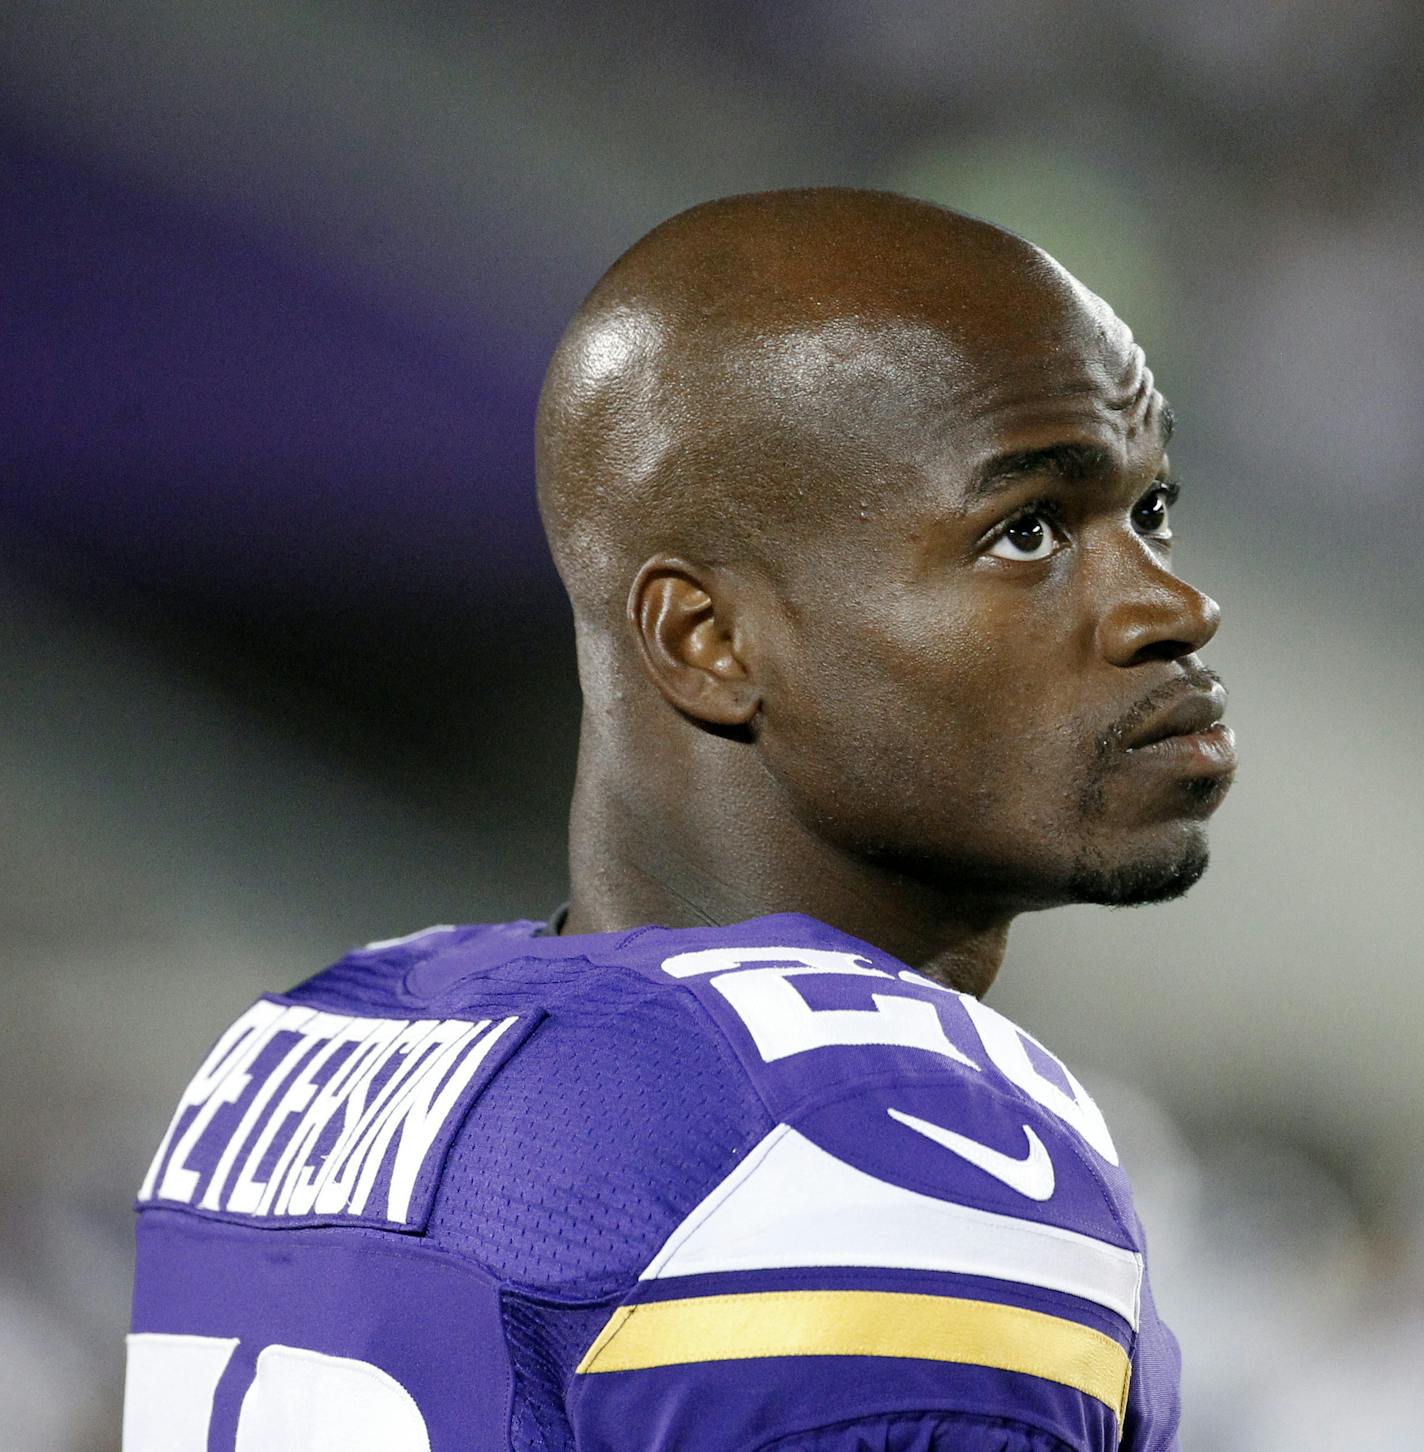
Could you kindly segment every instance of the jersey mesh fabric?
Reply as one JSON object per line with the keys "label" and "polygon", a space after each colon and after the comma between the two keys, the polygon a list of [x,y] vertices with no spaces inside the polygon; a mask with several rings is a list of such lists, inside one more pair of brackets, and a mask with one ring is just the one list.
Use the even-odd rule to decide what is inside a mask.
{"label": "jersey mesh fabric", "polygon": [[485,972],[459,990],[483,1012],[517,1012],[524,1003],[542,1004],[549,1017],[482,1097],[449,1154],[426,1234],[435,1244],[478,1261],[512,1289],[502,1299],[514,1384],[510,1433],[513,1452],[564,1452],[573,1445],[563,1400],[577,1363],[618,1301],[679,1222],[769,1130],[772,1121],[719,1035],[690,995],[659,989],[627,970],[567,961],[523,960]]}
{"label": "jersey mesh fabric", "polygon": [[549,1017],[483,1096],[451,1150],[427,1232],[432,1242],[482,1263],[507,1285],[574,1301],[593,1301],[626,1289],[679,1222],[773,1124],[713,1025],[690,995],[658,988],[625,969],[525,960],[483,974],[468,996],[485,1011],[494,997],[512,1013],[519,995],[546,1007]]}
{"label": "jersey mesh fabric", "polygon": [[511,1452],[571,1452],[575,1444],[565,1411],[564,1400],[573,1370],[608,1318],[612,1302],[591,1309],[545,1304],[508,1294],[502,1299],[506,1339],[515,1373],[515,1387],[510,1430]]}

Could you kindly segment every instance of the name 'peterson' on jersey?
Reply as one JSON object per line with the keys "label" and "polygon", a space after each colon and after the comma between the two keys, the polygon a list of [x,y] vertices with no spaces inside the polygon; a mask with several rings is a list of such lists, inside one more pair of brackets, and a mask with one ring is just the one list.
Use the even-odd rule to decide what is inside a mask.
{"label": "name 'peterson' on jersey", "polygon": [[139,1202],[179,1204],[217,1215],[316,1223],[333,1220],[414,1228],[423,1222],[435,1177],[426,1168],[476,1091],[533,1024],[511,1016],[498,1019],[363,1017],[265,999],[258,1002],[221,1037],[185,1091],[139,1192]]}

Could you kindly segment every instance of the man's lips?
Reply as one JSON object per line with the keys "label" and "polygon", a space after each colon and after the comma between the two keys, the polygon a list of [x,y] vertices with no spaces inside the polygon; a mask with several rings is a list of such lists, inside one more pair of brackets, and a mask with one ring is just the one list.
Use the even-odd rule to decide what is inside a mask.
{"label": "man's lips", "polygon": [[1139,750],[1174,737],[1193,736],[1208,731],[1220,722],[1225,710],[1226,701],[1225,692],[1219,686],[1207,691],[1192,692],[1167,704],[1152,715],[1124,740],[1123,745],[1129,751]]}
{"label": "man's lips", "polygon": [[1164,705],[1123,739],[1127,759],[1144,764],[1151,762],[1177,776],[1226,777],[1235,771],[1237,763],[1234,734],[1222,721],[1226,702],[1224,690],[1219,686],[1207,691],[1193,691]]}

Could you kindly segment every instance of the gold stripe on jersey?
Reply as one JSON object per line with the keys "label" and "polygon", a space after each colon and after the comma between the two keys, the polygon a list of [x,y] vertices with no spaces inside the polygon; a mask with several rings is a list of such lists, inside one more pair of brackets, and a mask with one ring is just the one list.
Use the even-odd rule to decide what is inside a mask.
{"label": "gold stripe on jersey", "polygon": [[1123,1423],[1131,1366],[1125,1350],[1109,1336],[1072,1320],[1000,1303],[922,1294],[857,1290],[804,1290],[732,1294],[640,1303],[617,1308],[576,1369],[581,1373],[608,1373],[699,1362],[786,1356],[872,1356],[962,1363],[1036,1376],[1069,1386],[1104,1403]]}

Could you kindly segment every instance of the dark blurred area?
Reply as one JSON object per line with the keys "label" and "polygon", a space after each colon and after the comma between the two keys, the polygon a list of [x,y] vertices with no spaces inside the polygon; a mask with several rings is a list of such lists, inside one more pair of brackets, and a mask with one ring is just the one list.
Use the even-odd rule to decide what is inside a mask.
{"label": "dark blurred area", "polygon": [[132,1193],[191,1064],[249,998],[299,979],[356,943],[437,922],[545,915],[564,894],[563,831],[579,712],[569,621],[533,509],[532,418],[543,366],[568,315],[607,264],[651,225],[688,204],[727,192],[830,183],[890,187],[981,214],[1045,245],[1132,324],[1179,416],[1181,567],[1222,600],[1227,624],[1208,657],[1228,678],[1245,767],[1215,830],[1215,869],[1185,902],[1139,914],[1072,909],[1023,923],[993,1001],[1064,1054],[1104,1104],[1140,1188],[1164,1311],[1185,1343],[1187,1448],[1271,1452],[1418,1440],[1424,1280],[1424,992],[1411,910],[1424,836],[1416,725],[1424,712],[1420,539],[1424,371],[1424,11],[1398,0],[1200,0],[1193,5],[784,0],[775,5],[309,0],[278,6],[143,0],[108,7],[19,1],[0,7],[0,237],[6,377],[0,392],[0,802],[0,922],[10,1006],[0,1033],[0,1418],[25,1452],[117,1448]]}

